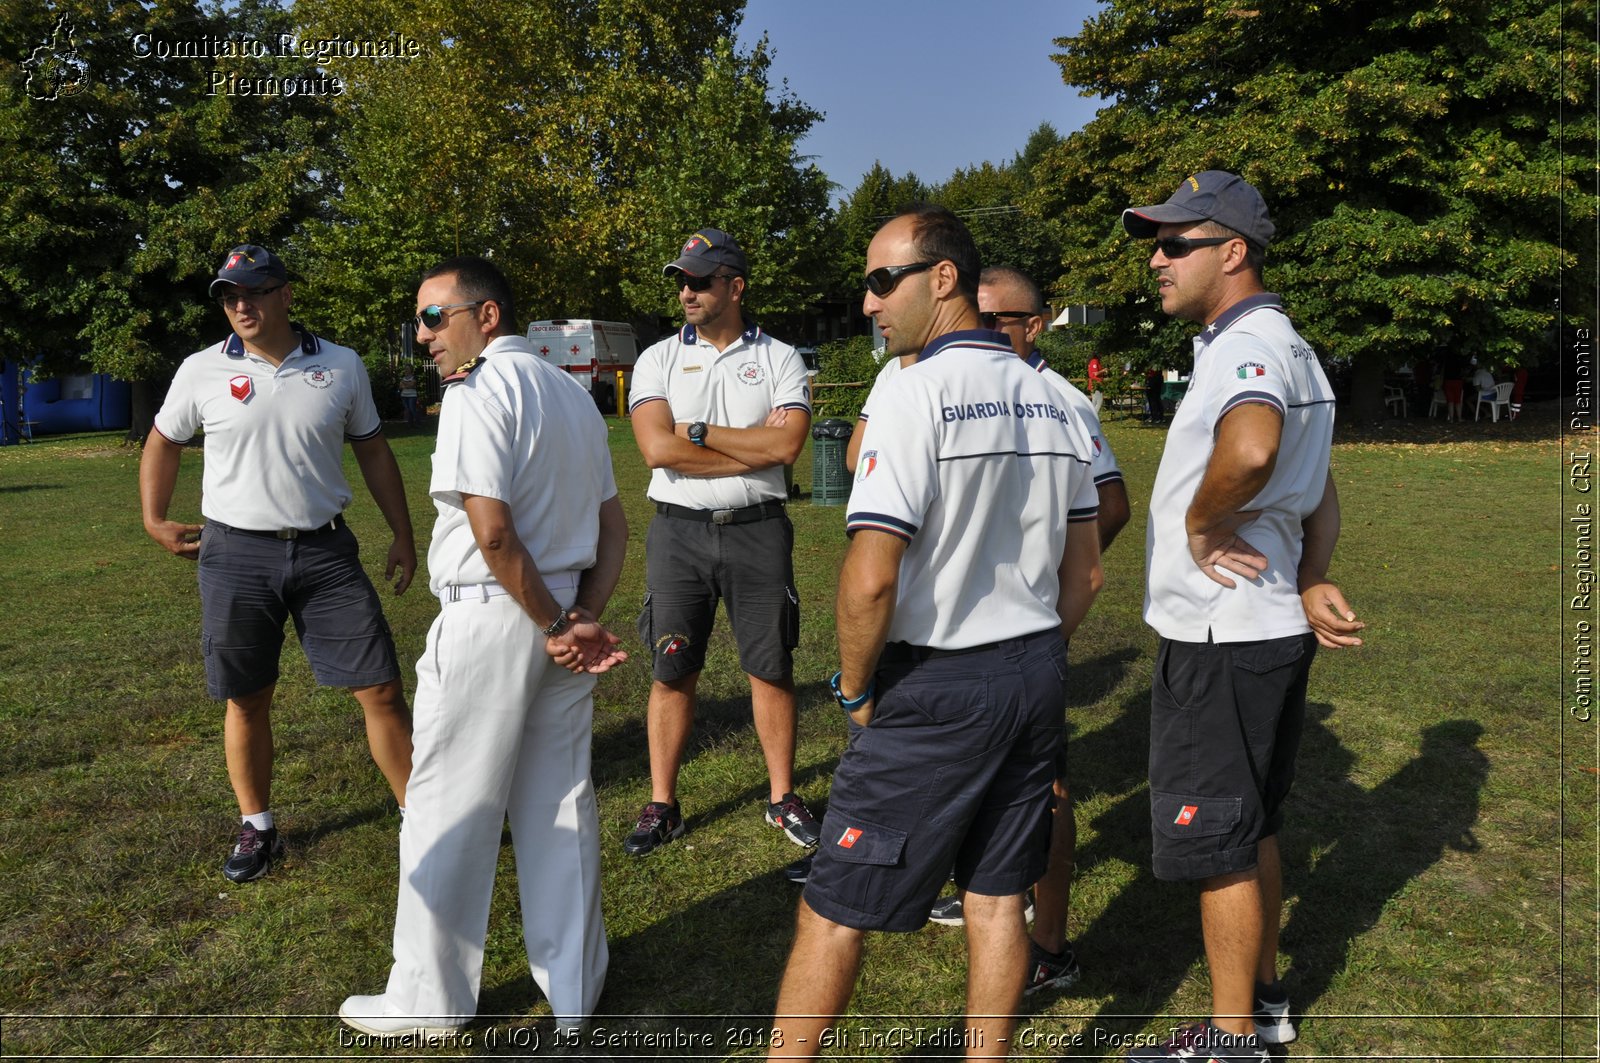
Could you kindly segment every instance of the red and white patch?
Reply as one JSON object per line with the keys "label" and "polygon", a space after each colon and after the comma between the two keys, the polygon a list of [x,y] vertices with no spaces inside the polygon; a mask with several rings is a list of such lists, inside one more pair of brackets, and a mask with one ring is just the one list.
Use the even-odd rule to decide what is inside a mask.
{"label": "red and white patch", "polygon": [[863,481],[872,474],[877,464],[877,452],[873,450],[861,455],[858,465],[857,480]]}
{"label": "red and white patch", "polygon": [[858,839],[863,836],[863,831],[857,828],[850,827],[846,829],[840,837],[837,844],[842,848],[852,848]]}
{"label": "red and white patch", "polygon": [[742,364],[737,371],[737,375],[740,381],[746,385],[755,386],[760,384],[767,378],[764,368],[759,362],[752,361]]}
{"label": "red and white patch", "polygon": [[688,647],[689,641],[686,636],[671,634],[658,639],[656,643],[657,652],[663,655],[675,655]]}
{"label": "red and white patch", "polygon": [[1190,825],[1198,811],[1198,806],[1190,805],[1184,805],[1174,820],[1174,824],[1186,826]]}
{"label": "red and white patch", "polygon": [[250,377],[246,375],[237,375],[229,379],[230,395],[240,402],[248,401],[253,393],[253,386]]}
{"label": "red and white patch", "polygon": [[224,271],[233,270],[245,256],[239,253],[235,253],[230,255],[224,266]]}

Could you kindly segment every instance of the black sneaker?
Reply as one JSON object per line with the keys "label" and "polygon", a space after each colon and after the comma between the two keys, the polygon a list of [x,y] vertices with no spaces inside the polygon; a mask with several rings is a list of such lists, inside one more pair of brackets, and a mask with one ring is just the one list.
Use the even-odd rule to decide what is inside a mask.
{"label": "black sneaker", "polygon": [[1072,944],[1067,941],[1062,952],[1054,955],[1030,940],[1029,945],[1029,971],[1024,993],[1029,994],[1045,990],[1065,990],[1081,978],[1081,969],[1076,959]]}
{"label": "black sneaker", "polygon": [[251,881],[265,875],[270,868],[273,860],[283,858],[286,846],[275,827],[262,830],[246,823],[241,829],[236,843],[224,865],[224,874],[229,880],[241,883]]}
{"label": "black sneaker", "polygon": [[1268,991],[1276,990],[1277,1000],[1270,1000],[1262,993],[1260,983],[1257,988],[1254,1015],[1255,1033],[1262,1043],[1268,1045],[1285,1045],[1297,1040],[1297,1030],[1292,1021],[1288,996],[1276,982]]}
{"label": "black sneaker", "polygon": [[935,923],[951,926],[964,926],[963,902],[960,893],[953,893],[938,899],[930,910],[929,919]]}
{"label": "black sneaker", "polygon": [[[930,910],[929,918],[931,922],[952,926],[964,926],[964,915],[962,899],[960,893],[953,893],[938,899]],[[1034,917],[1034,902],[1033,893],[1031,889],[1025,895],[1025,921],[1032,922]]]}
{"label": "black sneaker", "polygon": [[1130,1063],[1164,1063],[1169,1060],[1195,1060],[1204,1063],[1265,1063],[1272,1058],[1255,1035],[1232,1035],[1222,1031],[1207,1021],[1181,1027],[1165,1044],[1132,1052],[1125,1057]]}
{"label": "black sneaker", "polygon": [[624,841],[624,851],[631,855],[640,856],[648,854],[667,842],[682,836],[686,829],[679,806],[676,802],[669,805],[657,802],[649,802],[644,807],[631,834]]}
{"label": "black sneaker", "polygon": [[802,886],[807,882],[815,854],[807,854],[807,855],[785,867],[782,871],[782,875],[787,882]]}
{"label": "black sneaker", "polygon": [[820,840],[820,825],[801,799],[794,792],[784,793],[781,802],[769,804],[765,816],[766,822],[783,830],[789,839],[797,845],[807,848],[814,848]]}

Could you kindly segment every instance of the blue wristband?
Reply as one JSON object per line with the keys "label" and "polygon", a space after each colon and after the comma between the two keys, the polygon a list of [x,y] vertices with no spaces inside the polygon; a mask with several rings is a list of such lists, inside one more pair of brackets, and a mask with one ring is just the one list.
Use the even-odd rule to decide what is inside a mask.
{"label": "blue wristband", "polygon": [[874,696],[875,682],[870,679],[868,686],[864,692],[856,697],[847,699],[842,692],[841,686],[842,670],[837,672],[829,679],[829,685],[832,693],[839,706],[847,713],[856,711]]}

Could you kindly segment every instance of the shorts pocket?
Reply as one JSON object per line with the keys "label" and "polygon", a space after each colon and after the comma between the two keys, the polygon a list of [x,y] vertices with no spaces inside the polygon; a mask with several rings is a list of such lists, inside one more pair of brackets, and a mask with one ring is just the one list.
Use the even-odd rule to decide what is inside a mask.
{"label": "shorts pocket", "polygon": [[1152,790],[1152,824],[1165,837],[1178,840],[1226,835],[1235,830],[1242,818],[1242,799],[1238,797],[1201,797]]}
{"label": "shorts pocket", "polygon": [[642,608],[637,621],[637,630],[641,641],[647,648],[654,649],[654,631],[652,619],[652,594],[647,591],[644,597]]}
{"label": "shorts pocket", "polygon": [[1282,639],[1275,639],[1249,645],[1232,647],[1232,658],[1235,666],[1258,675],[1264,675],[1276,670],[1296,664],[1306,653],[1306,643],[1303,636],[1290,636]]}
{"label": "shorts pocket", "polygon": [[830,858],[844,863],[880,866],[894,866],[900,863],[908,833],[844,814],[831,808],[824,824],[822,843],[830,852]]}
{"label": "shorts pocket", "polygon": [[1210,654],[1215,652],[1215,646],[1186,644],[1163,641],[1158,652],[1154,673],[1156,703],[1170,709],[1186,709],[1203,699],[1208,686]]}
{"label": "shorts pocket", "polygon": [[789,651],[798,647],[800,628],[800,602],[797,591],[793,586],[785,586],[786,597],[781,624],[782,646]]}

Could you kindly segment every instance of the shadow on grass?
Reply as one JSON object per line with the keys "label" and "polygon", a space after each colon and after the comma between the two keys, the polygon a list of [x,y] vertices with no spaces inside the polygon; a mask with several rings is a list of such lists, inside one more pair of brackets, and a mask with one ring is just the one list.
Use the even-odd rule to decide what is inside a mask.
{"label": "shadow on grass", "polygon": [[0,494],[14,494],[46,490],[63,490],[67,485],[48,483],[42,484],[17,484],[0,486]]}
{"label": "shadow on grass", "polygon": [[[1298,1013],[1322,996],[1345,965],[1352,943],[1377,924],[1388,901],[1439,860],[1446,847],[1471,852],[1478,846],[1471,833],[1489,763],[1476,744],[1483,727],[1472,720],[1453,720],[1425,728],[1417,756],[1379,786],[1367,791],[1348,778],[1354,757],[1325,725],[1333,710],[1328,704],[1310,704],[1282,841],[1286,898],[1294,900],[1293,915],[1281,934],[1282,950],[1294,957],[1294,968],[1281,974]],[[1080,869],[1114,858],[1138,866],[1142,871],[1075,940],[1085,971],[1081,993],[1109,997],[1090,1024],[1130,1036],[1146,1026],[1145,1016],[1162,1015],[1193,965],[1204,956],[1196,886],[1158,882],[1148,870],[1150,828],[1147,786],[1141,788],[1095,819],[1096,841],[1078,852]],[[1071,747],[1075,786],[1092,791],[1096,779],[1121,778],[1140,768],[1148,747],[1148,712],[1143,698],[1129,698],[1118,720]],[[1307,871],[1310,851],[1328,850],[1314,871]]]}

